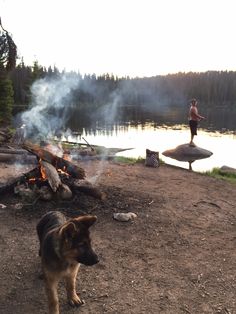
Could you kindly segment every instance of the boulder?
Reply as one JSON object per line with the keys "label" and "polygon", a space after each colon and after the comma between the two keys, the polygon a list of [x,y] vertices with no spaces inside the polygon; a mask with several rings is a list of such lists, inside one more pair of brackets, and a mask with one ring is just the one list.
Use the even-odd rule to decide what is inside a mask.
{"label": "boulder", "polygon": [[225,166],[225,165],[220,168],[220,172],[223,174],[231,174],[236,175],[236,169],[231,167]]}
{"label": "boulder", "polygon": [[172,158],[178,160],[178,161],[189,162],[189,167],[191,170],[191,163],[195,161],[196,160],[198,160],[210,157],[213,153],[207,150],[197,146],[190,146],[189,143],[187,144],[183,144],[176,147],[177,148],[167,150],[162,153],[164,156]]}

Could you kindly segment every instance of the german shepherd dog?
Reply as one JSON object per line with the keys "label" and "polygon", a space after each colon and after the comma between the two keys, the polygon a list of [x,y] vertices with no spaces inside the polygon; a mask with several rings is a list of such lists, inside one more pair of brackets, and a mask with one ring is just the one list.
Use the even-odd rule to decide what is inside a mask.
{"label": "german shepherd dog", "polygon": [[98,257],[91,247],[91,242],[89,234],[89,228],[97,220],[97,216],[88,215],[66,220],[65,215],[58,211],[50,211],[43,216],[37,225],[37,232],[40,244],[39,255],[41,258],[43,275],[45,282],[46,292],[48,299],[49,314],[59,314],[59,302],[57,290],[58,284],[61,279],[65,279],[68,302],[72,306],[78,306],[84,303],[77,294],[76,291],[76,277],[81,263],[88,266],[91,266],[99,262]]}

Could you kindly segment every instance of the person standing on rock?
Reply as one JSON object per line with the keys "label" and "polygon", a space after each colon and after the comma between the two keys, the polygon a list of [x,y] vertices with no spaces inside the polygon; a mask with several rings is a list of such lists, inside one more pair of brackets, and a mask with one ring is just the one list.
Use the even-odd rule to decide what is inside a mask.
{"label": "person standing on rock", "polygon": [[189,112],[189,124],[191,135],[191,139],[189,145],[191,146],[195,146],[194,142],[193,141],[194,136],[198,134],[197,133],[198,121],[204,120],[206,118],[202,116],[198,113],[197,105],[197,101],[196,99],[192,99],[191,102],[191,104]]}

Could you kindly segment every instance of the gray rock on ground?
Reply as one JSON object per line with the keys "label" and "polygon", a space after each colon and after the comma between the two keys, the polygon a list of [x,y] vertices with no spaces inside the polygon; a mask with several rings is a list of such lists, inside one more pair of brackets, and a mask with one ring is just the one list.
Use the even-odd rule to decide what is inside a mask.
{"label": "gray rock on ground", "polygon": [[189,143],[187,144],[183,144],[176,147],[177,148],[167,150],[162,153],[164,156],[172,158],[178,160],[178,161],[189,162],[189,167],[191,170],[191,163],[197,160],[208,158],[213,154],[213,153],[207,150],[197,146],[190,146]]}

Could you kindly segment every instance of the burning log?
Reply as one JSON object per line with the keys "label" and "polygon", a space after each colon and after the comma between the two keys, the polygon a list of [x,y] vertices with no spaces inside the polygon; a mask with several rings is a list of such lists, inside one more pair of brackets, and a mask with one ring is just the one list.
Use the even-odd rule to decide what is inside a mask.
{"label": "burning log", "polygon": [[12,191],[17,184],[20,184],[28,182],[33,178],[39,177],[40,175],[40,169],[41,168],[37,167],[28,172],[10,180],[7,180],[9,181],[3,184],[5,185],[0,186],[0,194]]}
{"label": "burning log", "polygon": [[83,168],[79,167],[71,162],[55,155],[48,151],[44,149],[43,149],[38,145],[31,143],[27,141],[21,146],[25,149],[38,157],[38,158],[43,160],[53,165],[56,169],[60,169],[67,172],[69,174],[74,178],[80,179],[84,179],[85,177],[85,172]]}
{"label": "burning log", "polygon": [[[72,193],[82,192],[100,200],[105,200],[106,195],[88,181],[84,180],[85,174],[84,169],[80,168],[69,161],[59,157],[37,145],[27,142],[23,144],[24,149],[36,156],[38,161],[38,166],[29,172],[18,177],[0,187],[0,192],[7,192],[11,190],[16,186],[22,184],[22,191],[29,188],[36,193],[38,198],[45,200],[50,200],[54,198],[54,196],[59,197],[65,200],[72,198]],[[25,195],[28,195],[28,189]]]}
{"label": "burning log", "polygon": [[[67,199],[71,199],[72,197],[72,192],[68,186],[61,181],[60,175],[59,173],[54,166],[47,162],[42,160],[40,161],[41,169],[40,167],[42,177],[43,179],[47,179],[49,184],[51,188],[54,193],[57,192],[59,196],[60,197],[65,200]],[[67,173],[63,173],[63,175],[67,176]]]}
{"label": "burning log", "polygon": [[49,184],[53,191],[54,192],[56,192],[58,189],[61,184],[62,186],[62,183],[58,173],[56,169],[49,163],[45,161],[40,161],[41,167],[41,172],[43,179],[47,179]]}

